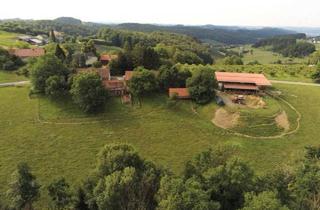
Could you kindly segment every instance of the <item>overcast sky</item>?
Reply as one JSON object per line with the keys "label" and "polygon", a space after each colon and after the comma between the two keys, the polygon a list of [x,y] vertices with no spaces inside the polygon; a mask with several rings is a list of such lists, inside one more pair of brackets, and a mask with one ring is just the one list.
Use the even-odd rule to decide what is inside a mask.
{"label": "overcast sky", "polygon": [[71,16],[86,21],[104,22],[109,23],[131,22],[148,23],[173,24],[185,24],[190,25],[203,24],[226,25],[259,26],[303,26],[320,27],[320,0],[218,0],[125,0],[28,0],[1,0],[0,5],[0,19],[14,18],[33,19],[52,19],[62,16]]}

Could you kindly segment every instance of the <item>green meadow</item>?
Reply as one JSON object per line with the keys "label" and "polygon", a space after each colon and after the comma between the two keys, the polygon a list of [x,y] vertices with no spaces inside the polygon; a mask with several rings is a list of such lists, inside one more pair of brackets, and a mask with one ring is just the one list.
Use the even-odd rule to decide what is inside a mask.
{"label": "green meadow", "polygon": [[[308,60],[308,58],[291,58],[285,57],[281,55],[278,53],[273,52],[265,48],[254,48],[249,45],[245,45],[240,47],[230,49],[238,53],[242,51],[246,51],[248,52],[243,54],[243,60],[244,64],[247,64],[253,61],[257,61],[262,64],[271,64],[276,62],[279,60],[283,63],[287,64],[287,63],[291,64],[292,63],[306,63]],[[252,54],[251,52],[252,49]]]}
{"label": "green meadow", "polygon": [[27,42],[18,41],[17,37],[21,34],[12,33],[3,31],[0,31],[0,46],[8,48],[17,47],[30,47],[30,46]]}
{"label": "green meadow", "polygon": [[25,77],[20,75],[16,74],[16,72],[12,72],[8,71],[0,70],[0,83],[15,82],[28,80],[29,79]]}
{"label": "green meadow", "polygon": [[[198,153],[208,148],[223,144],[233,145],[239,148],[239,157],[247,161],[261,174],[287,164],[292,165],[302,157],[305,145],[319,145],[318,128],[320,121],[320,88],[309,86],[294,86],[278,84],[274,86],[283,93],[282,97],[288,101],[301,113],[302,117],[299,130],[294,134],[275,139],[255,139],[236,136],[229,132],[214,126],[209,119],[193,112],[191,102],[178,102],[169,106],[165,95],[159,95],[143,99],[141,107],[121,104],[119,98],[111,98],[107,104],[105,112],[99,115],[84,115],[67,99],[54,101],[41,97],[29,97],[29,87],[14,87],[0,88],[0,152],[1,156],[0,163],[0,197],[6,191],[12,173],[19,162],[24,161],[30,165],[43,187],[42,196],[37,206],[45,206],[47,199],[45,188],[53,179],[63,176],[75,187],[94,169],[97,152],[106,144],[116,142],[124,142],[134,145],[142,156],[167,168],[178,174],[183,170],[184,163]],[[214,103],[201,108],[203,113],[213,113],[217,107]]]}

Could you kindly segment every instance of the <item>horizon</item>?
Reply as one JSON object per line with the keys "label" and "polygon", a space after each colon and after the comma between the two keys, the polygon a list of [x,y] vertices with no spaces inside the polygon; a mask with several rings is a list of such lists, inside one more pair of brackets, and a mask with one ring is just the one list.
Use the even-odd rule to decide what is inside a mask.
{"label": "horizon", "polygon": [[[34,0],[26,1],[17,0],[15,1],[5,1],[0,9],[0,19],[54,19],[58,17],[73,17],[81,20],[85,22],[90,22],[115,24],[124,23],[157,24],[166,25],[205,25],[228,26],[253,27],[274,27],[278,28],[289,27],[295,27],[320,28],[320,8],[320,3],[315,0],[306,0],[302,2],[295,0],[285,0],[281,1],[271,0],[266,4],[252,0],[246,0],[239,2],[234,2],[230,0],[219,2],[202,0],[198,1],[196,5],[191,2],[184,2],[164,0],[160,2],[150,2],[146,0],[138,0],[133,2],[128,0],[120,2],[104,2],[100,0],[91,0],[92,9],[86,4],[76,4],[76,10],[73,2],[58,0],[54,4],[49,7],[42,6],[41,11],[37,5],[48,5],[49,1]],[[19,3],[19,7],[15,6]],[[14,8],[15,12],[12,12]]]}

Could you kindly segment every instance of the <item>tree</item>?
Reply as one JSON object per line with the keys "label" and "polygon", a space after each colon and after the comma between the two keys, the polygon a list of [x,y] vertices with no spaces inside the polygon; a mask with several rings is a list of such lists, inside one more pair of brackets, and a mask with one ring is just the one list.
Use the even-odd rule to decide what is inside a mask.
{"label": "tree", "polygon": [[137,184],[137,176],[135,168],[127,167],[121,171],[117,171],[99,180],[94,192],[99,209],[121,210],[132,209],[132,210],[137,209],[138,204],[139,200],[138,200],[136,192]]}
{"label": "tree", "polygon": [[253,190],[254,188],[254,173],[252,169],[245,163],[237,159],[231,159],[226,162],[226,164],[213,168],[209,168],[203,175],[205,179],[205,187],[210,193],[212,198],[218,201],[221,205],[221,209],[235,209],[239,208],[243,205],[244,201],[244,194]]}
{"label": "tree", "polygon": [[63,62],[65,61],[66,57],[66,55],[64,51],[60,46],[59,44],[56,45],[55,56],[58,58]]}
{"label": "tree", "polygon": [[132,77],[130,81],[129,82],[129,89],[132,94],[138,98],[140,106],[141,104],[141,97],[150,93],[156,90],[158,86],[158,84],[155,75],[150,71],[140,67],[140,68],[135,69]]}
{"label": "tree", "polygon": [[267,174],[259,179],[257,185],[258,186],[260,186],[255,190],[259,192],[266,191],[272,191],[276,192],[277,199],[279,199],[281,203],[289,206],[293,202],[294,198],[292,194],[292,190],[288,187],[292,184],[295,178],[295,174],[294,174],[290,171],[283,168],[279,169],[277,169],[272,171],[272,173]]}
{"label": "tree", "polygon": [[177,50],[175,53],[173,58],[176,63],[187,64],[204,64],[203,60],[196,54],[194,52],[186,51]]}
{"label": "tree", "polygon": [[51,199],[52,205],[55,209],[61,210],[62,209],[66,209],[71,203],[72,199],[72,195],[69,188],[70,188],[69,185],[64,178],[60,178],[49,185],[47,189],[48,191],[48,193]]}
{"label": "tree", "polygon": [[296,202],[295,209],[318,209],[320,205],[320,171],[319,160],[315,159],[307,159],[298,169],[295,180],[292,184],[292,188],[294,197]]}
{"label": "tree", "polygon": [[87,203],[86,202],[86,196],[84,191],[80,186],[80,189],[79,187],[77,191],[76,198],[74,208],[76,210],[89,210],[89,207]]}
{"label": "tree", "polygon": [[245,196],[245,201],[244,208],[241,209],[243,210],[289,210],[287,207],[281,204],[280,200],[277,199],[276,193],[275,193],[271,191],[265,191],[261,193],[260,192],[257,196],[253,193],[247,193]]}
{"label": "tree", "polygon": [[317,67],[316,71],[311,75],[311,77],[315,82],[319,83],[320,81],[320,64],[318,64]]}
{"label": "tree", "polygon": [[161,180],[160,188],[157,195],[158,200],[159,204],[157,209],[162,210],[182,210],[186,209],[191,210],[212,210],[219,209],[219,203],[215,202],[211,200],[209,195],[206,191],[202,189],[202,187],[200,183],[194,179],[189,179],[185,182],[179,178],[172,178],[168,176],[164,176]]}
{"label": "tree", "polygon": [[40,190],[40,185],[37,183],[36,178],[31,172],[29,166],[25,163],[21,163],[17,166],[17,170],[13,173],[12,177],[12,181],[9,185],[9,189],[7,193],[8,198],[11,202],[12,207],[19,209],[25,209],[23,208],[30,210],[32,209],[32,203],[38,199],[40,195],[39,188]]}
{"label": "tree", "polygon": [[86,67],[86,59],[85,54],[81,53],[78,53],[74,54],[72,58],[71,65],[76,68],[82,68]]}
{"label": "tree", "polygon": [[113,59],[109,64],[109,65],[111,72],[112,75],[124,75],[124,72],[127,70],[132,70],[133,68],[132,58],[131,57],[129,53],[127,53],[119,52],[117,58],[118,59]]}
{"label": "tree", "polygon": [[103,109],[106,101],[107,95],[107,93],[102,83],[102,81],[100,77],[97,73],[93,72],[84,72],[74,76],[72,80],[72,84],[70,92],[72,96],[74,102],[85,112],[95,112],[99,111]]}
{"label": "tree", "polygon": [[191,77],[192,75],[190,71],[186,70],[182,70],[180,71],[174,66],[170,68],[166,67],[168,66],[163,66],[160,70],[159,78],[159,82],[162,89],[167,90],[170,88],[172,88],[185,87],[187,78]]}
{"label": "tree", "polygon": [[4,70],[15,70],[19,67],[25,64],[24,63],[19,57],[18,57],[14,55],[10,55],[8,51],[1,47],[0,48],[0,68],[2,68]]}
{"label": "tree", "polygon": [[52,42],[56,42],[57,41],[55,35],[54,31],[52,28],[49,33],[49,37]]}
{"label": "tree", "polygon": [[45,94],[49,96],[54,98],[63,96],[67,94],[69,89],[69,87],[68,82],[67,82],[65,77],[61,76],[53,75],[55,76],[51,76],[46,80],[45,87]]}
{"label": "tree", "polygon": [[102,67],[102,63],[99,61],[97,61],[93,63],[93,67],[96,68],[101,68]]}
{"label": "tree", "polygon": [[136,45],[132,51],[131,50],[130,54],[132,58],[133,64],[135,67],[142,66],[147,69],[158,69],[160,65],[160,58],[158,54],[153,48],[149,47],[145,47],[140,45]]}
{"label": "tree", "polygon": [[55,56],[51,54],[47,54],[37,59],[35,63],[34,62],[30,68],[31,74],[31,80],[33,85],[36,90],[42,93],[45,93],[46,85],[46,83],[49,78],[49,77],[54,76],[63,77],[66,82],[70,73],[70,72],[62,62]]}
{"label": "tree", "polygon": [[217,85],[216,82],[214,75],[214,71],[213,73],[210,69],[204,68],[194,72],[193,76],[187,79],[187,87],[191,96],[191,97],[196,103],[200,104],[204,104],[209,102],[215,95],[215,89]]}
{"label": "tree", "polygon": [[110,209],[121,210],[130,209],[135,210],[144,209],[148,209],[152,210],[156,208],[157,203],[155,197],[157,190],[158,192],[162,171],[156,167],[153,163],[143,160],[134,149],[132,146],[124,144],[111,144],[104,147],[98,155],[98,161],[96,171],[85,183],[84,187],[86,194],[86,200],[91,209]]}
{"label": "tree", "polygon": [[226,57],[223,62],[225,65],[243,65],[243,62],[241,58],[237,56],[228,56],[230,57]]}
{"label": "tree", "polygon": [[91,38],[90,40],[84,43],[83,44],[81,49],[82,53],[94,53],[92,54],[97,55],[97,51],[93,40]]}

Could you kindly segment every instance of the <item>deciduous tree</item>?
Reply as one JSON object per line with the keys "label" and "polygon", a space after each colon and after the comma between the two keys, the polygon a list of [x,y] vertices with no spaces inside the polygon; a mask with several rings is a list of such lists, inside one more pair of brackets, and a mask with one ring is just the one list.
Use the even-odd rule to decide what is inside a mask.
{"label": "deciduous tree", "polygon": [[85,112],[95,112],[99,111],[103,109],[107,98],[107,93],[102,83],[102,81],[100,77],[97,73],[93,72],[86,72],[75,75],[73,78],[70,92],[75,103]]}
{"label": "deciduous tree", "polygon": [[39,198],[40,194],[39,190],[40,186],[36,180],[36,178],[31,172],[29,166],[25,163],[20,163],[17,167],[16,171],[13,173],[12,177],[12,181],[9,185],[9,190],[7,191],[7,195],[13,208],[22,209],[26,209],[30,210],[33,209],[32,206],[33,202],[37,200]]}

